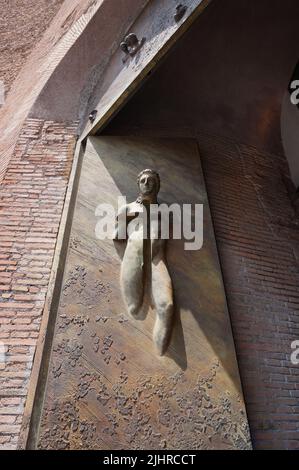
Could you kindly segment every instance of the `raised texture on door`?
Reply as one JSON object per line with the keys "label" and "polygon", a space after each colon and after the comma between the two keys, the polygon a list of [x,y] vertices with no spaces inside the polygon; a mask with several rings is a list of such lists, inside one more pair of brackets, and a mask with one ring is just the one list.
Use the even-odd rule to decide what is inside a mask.
{"label": "raised texture on door", "polygon": [[[83,161],[76,205],[72,225],[53,343],[38,443],[38,448],[51,449],[249,449],[251,445],[229,317],[199,154],[196,141],[183,139],[150,139],[115,137],[90,137],[88,141]],[[126,196],[128,202],[134,201],[138,192],[136,177],[144,168],[152,168],[159,172],[161,183],[159,202],[183,204],[203,204],[203,245],[201,249],[190,251],[184,249],[184,240],[167,240],[167,264],[173,285],[175,312],[174,326],[169,346],[164,356],[158,355],[152,340],[155,312],[150,307],[145,318],[139,321],[129,317],[121,295],[120,278],[121,258],[113,240],[96,238],[95,231],[98,219],[96,209],[101,204],[111,204],[116,208],[118,196]]]}

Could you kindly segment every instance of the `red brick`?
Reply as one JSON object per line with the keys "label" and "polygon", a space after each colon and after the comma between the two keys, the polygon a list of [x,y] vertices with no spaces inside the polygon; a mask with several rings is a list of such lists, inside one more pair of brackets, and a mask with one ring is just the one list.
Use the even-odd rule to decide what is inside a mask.
{"label": "red brick", "polygon": [[16,418],[16,416],[14,415],[1,415],[0,413],[0,427],[3,424],[13,424],[15,422]]}
{"label": "red brick", "polygon": [[[75,140],[74,135],[63,148],[60,141],[49,141],[45,146],[40,137],[44,122],[29,119],[24,125],[23,136],[16,146],[15,151],[2,184],[0,200],[0,289],[3,301],[7,296],[14,296],[0,303],[0,341],[5,342],[8,351],[4,370],[0,371],[1,393],[9,396],[0,398],[0,432],[4,433],[6,447],[15,448],[20,429],[19,420],[17,425],[13,425],[16,414],[22,415],[33,355],[40,328],[40,319],[44,305],[56,240],[70,168],[69,164],[72,159]],[[64,133],[64,124],[56,127],[57,133]],[[37,134],[31,131],[32,125],[37,126]],[[49,151],[58,157],[46,156]],[[49,131],[49,121],[46,125]]]}

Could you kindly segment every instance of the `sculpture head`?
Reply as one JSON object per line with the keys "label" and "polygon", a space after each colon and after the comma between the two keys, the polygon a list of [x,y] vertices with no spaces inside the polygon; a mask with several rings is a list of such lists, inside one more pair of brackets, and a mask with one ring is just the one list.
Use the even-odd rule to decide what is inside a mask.
{"label": "sculpture head", "polygon": [[140,194],[138,200],[140,202],[145,199],[151,200],[155,200],[160,188],[160,179],[159,174],[155,171],[150,169],[146,169],[139,173],[137,179],[137,183],[139,187]]}

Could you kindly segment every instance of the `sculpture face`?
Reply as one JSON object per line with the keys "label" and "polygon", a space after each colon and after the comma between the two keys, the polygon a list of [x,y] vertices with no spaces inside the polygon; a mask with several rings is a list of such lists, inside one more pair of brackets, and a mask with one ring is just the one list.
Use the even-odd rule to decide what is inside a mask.
{"label": "sculpture face", "polygon": [[146,195],[148,195],[155,192],[155,188],[156,184],[155,178],[151,175],[148,175],[146,174],[142,176],[139,182],[139,187],[141,194]]}
{"label": "sculpture face", "polygon": [[156,196],[159,190],[159,177],[157,173],[150,170],[144,170],[138,177],[138,184],[141,196]]}

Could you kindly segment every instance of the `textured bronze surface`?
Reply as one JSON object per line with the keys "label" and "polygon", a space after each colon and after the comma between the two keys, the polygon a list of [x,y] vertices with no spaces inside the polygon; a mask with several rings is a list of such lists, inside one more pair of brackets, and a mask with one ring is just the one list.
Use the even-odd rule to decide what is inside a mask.
{"label": "textured bronze surface", "polygon": [[[172,283],[167,267],[167,261],[165,255],[167,239],[162,237],[162,224],[161,217],[157,216],[155,223],[153,210],[163,209],[157,198],[160,187],[160,178],[158,173],[151,169],[145,169],[136,177],[139,190],[139,194],[136,200],[121,206],[116,218],[113,238],[116,244],[125,244],[125,250],[122,259],[120,274],[120,285],[123,298],[128,313],[133,319],[141,320],[146,316],[149,303],[156,313],[156,318],[153,333],[153,339],[159,355],[164,355],[169,343],[172,331],[174,312],[174,307]],[[167,224],[170,229],[170,217],[164,217],[163,224]],[[181,225],[180,219],[177,225]],[[123,239],[119,239],[122,233]]]}
{"label": "textured bronze surface", "polygon": [[[89,139],[84,158],[67,259],[54,340],[39,439],[39,447],[49,449],[208,449],[239,449],[250,448],[250,439],[232,337],[208,204],[196,142],[189,140],[147,140],[132,138],[100,137]],[[170,240],[167,244],[167,259],[175,294],[175,323],[171,342],[165,356],[157,357],[152,340],[152,332],[155,316],[152,310],[142,322],[127,317],[119,287],[120,257],[112,241],[95,239],[95,209],[99,203],[111,203],[116,207],[118,195],[126,195],[129,201],[135,198],[136,190],[136,174],[144,168],[156,168],[163,183],[159,194],[161,202],[204,203],[204,245],[200,251],[184,251],[182,240]]]}

